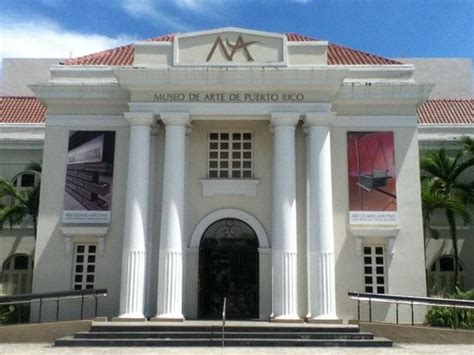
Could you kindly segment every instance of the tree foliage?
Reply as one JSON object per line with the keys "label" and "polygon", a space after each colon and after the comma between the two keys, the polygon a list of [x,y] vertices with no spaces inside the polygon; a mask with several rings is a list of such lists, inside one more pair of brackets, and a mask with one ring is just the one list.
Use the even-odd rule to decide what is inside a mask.
{"label": "tree foliage", "polygon": [[[0,179],[0,229],[2,229],[6,223],[11,227],[15,225],[31,222],[33,223],[34,236],[36,239],[37,231],[37,226],[39,207],[41,174],[42,168],[40,162],[32,162],[25,168],[27,169],[18,174],[10,181],[4,179]],[[20,175],[30,174],[35,176],[35,182],[33,187],[24,191],[19,191],[14,183],[14,182]]]}
{"label": "tree foliage", "polygon": [[[437,327],[445,327],[465,329],[474,329],[474,313],[468,309],[455,309],[451,307],[430,307],[426,316],[427,323],[432,326]],[[457,288],[455,293],[448,295],[448,298],[455,299],[474,300],[474,290],[462,292]]]}
{"label": "tree foliage", "polygon": [[429,231],[432,237],[436,238],[440,235],[431,225],[431,221],[436,211],[442,211],[446,218],[453,246],[454,266],[454,287],[459,287],[459,256],[457,234],[457,227],[458,219],[462,219],[465,224],[470,223],[472,218],[471,215],[474,202],[474,154],[472,153],[473,141],[468,137],[464,137],[459,140],[463,145],[464,150],[459,150],[450,156],[444,147],[432,152],[422,159],[420,164],[422,184],[422,202],[423,218],[425,238],[427,237]]}

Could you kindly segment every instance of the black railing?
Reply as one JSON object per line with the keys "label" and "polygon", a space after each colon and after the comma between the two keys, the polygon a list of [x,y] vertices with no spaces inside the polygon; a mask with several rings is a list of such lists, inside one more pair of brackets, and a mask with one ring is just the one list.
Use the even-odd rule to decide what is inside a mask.
{"label": "black railing", "polygon": [[29,304],[38,303],[38,323],[41,323],[42,319],[42,310],[44,302],[56,302],[56,321],[59,321],[60,301],[62,300],[81,299],[80,312],[80,318],[82,321],[84,314],[84,301],[90,298],[94,298],[94,317],[97,317],[98,305],[98,298],[101,297],[107,296],[107,289],[84,289],[86,290],[64,291],[60,291],[47,293],[29,294],[9,296],[0,296],[0,305]]}
{"label": "black railing", "polygon": [[474,301],[468,300],[451,299],[427,297],[407,296],[398,295],[380,294],[366,293],[348,292],[348,296],[352,299],[357,299],[357,307],[358,321],[361,322],[360,302],[368,302],[369,310],[369,317],[368,321],[372,323],[372,302],[396,304],[396,324],[399,324],[399,305],[406,305],[410,306],[411,318],[411,325],[414,326],[414,306],[427,306],[450,307],[452,308],[454,312],[458,309],[467,309],[471,311],[474,309]]}

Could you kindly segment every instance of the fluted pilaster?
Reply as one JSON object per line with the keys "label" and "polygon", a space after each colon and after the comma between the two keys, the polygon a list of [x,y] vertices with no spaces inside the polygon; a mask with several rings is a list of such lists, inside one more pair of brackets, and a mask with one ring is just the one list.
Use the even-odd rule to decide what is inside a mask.
{"label": "fluted pilaster", "polygon": [[146,258],[145,253],[148,207],[149,175],[149,157],[151,126],[154,121],[154,115],[150,113],[125,113],[125,117],[130,122],[129,155],[126,200],[123,242],[120,305],[119,318],[143,318],[145,291],[145,270]]}
{"label": "fluted pilaster", "polygon": [[336,311],[335,292],[334,240],[333,220],[331,146],[330,139],[330,123],[335,114],[328,112],[316,113],[306,113],[305,124],[307,135],[307,218],[307,235],[308,255],[309,319],[337,319]]}
{"label": "fluted pilaster", "polygon": [[297,113],[272,113],[271,118],[271,124],[274,134],[273,157],[272,215],[272,253],[273,275],[273,320],[298,320],[297,305],[297,244],[296,221],[295,136],[295,128],[301,116]]}
{"label": "fluted pilaster", "polygon": [[182,290],[183,276],[183,255],[184,209],[186,150],[186,133],[191,121],[188,113],[161,113],[160,116],[166,127],[163,190],[162,211],[160,237],[159,272],[158,284],[157,319],[174,320],[180,320],[184,319],[182,311],[183,294]]}

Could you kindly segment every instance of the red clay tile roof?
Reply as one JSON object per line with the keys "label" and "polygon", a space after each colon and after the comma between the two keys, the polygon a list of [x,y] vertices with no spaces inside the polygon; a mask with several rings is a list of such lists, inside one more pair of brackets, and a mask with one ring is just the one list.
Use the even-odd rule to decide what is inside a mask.
{"label": "red clay tile roof", "polygon": [[317,40],[313,38],[308,36],[295,33],[285,33],[286,36],[288,41],[293,42],[303,42],[310,41],[314,41]]}
{"label": "red clay tile roof", "polygon": [[424,124],[474,124],[474,99],[443,99],[441,100],[428,100],[418,108],[418,124]]}
{"label": "red clay tile roof", "polygon": [[328,65],[399,65],[403,63],[396,61],[372,54],[358,50],[346,47],[339,45],[329,43],[328,48]]}
{"label": "red clay tile roof", "polygon": [[39,100],[34,97],[14,96],[2,96],[0,99],[0,123],[27,123],[36,124],[45,122],[46,108]]}
{"label": "red clay tile roof", "polygon": [[[402,64],[402,63],[389,59],[354,49],[331,43],[328,43],[328,65],[387,65]],[[288,41],[293,42],[315,41],[315,39],[311,37],[294,33],[286,33]]]}
{"label": "red clay tile roof", "polygon": [[[133,65],[134,53],[134,48],[133,44],[127,45],[99,52],[88,55],[75,58],[67,59],[61,64],[70,65],[110,65],[114,66],[129,65]],[[145,41],[162,42],[168,42],[173,41],[175,35],[171,34],[148,39]]]}
{"label": "red clay tile roof", "polygon": [[[399,62],[361,51],[338,45],[330,43],[328,46],[328,65],[390,65],[403,64]],[[67,59],[63,64],[68,65],[109,65],[113,66],[132,65],[134,56],[134,45],[128,45],[76,58]],[[296,42],[315,41],[312,37],[291,33],[285,33],[289,42]],[[170,34],[149,39],[146,41],[166,42],[170,42],[174,40],[174,34]]]}

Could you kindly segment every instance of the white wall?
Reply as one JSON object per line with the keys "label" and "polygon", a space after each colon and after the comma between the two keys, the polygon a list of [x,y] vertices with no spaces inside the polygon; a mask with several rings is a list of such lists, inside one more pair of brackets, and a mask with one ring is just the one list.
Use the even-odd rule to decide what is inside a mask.
{"label": "white wall", "polygon": [[[70,116],[73,121],[69,127],[57,126],[46,127],[43,168],[44,173],[41,189],[41,196],[38,235],[35,256],[35,269],[33,285],[33,293],[67,290],[72,289],[72,279],[73,253],[68,253],[65,235],[60,231],[63,207],[68,142],[70,130],[116,130],[114,177],[112,189],[112,198],[111,221],[105,240],[104,252],[97,254],[95,288],[108,288],[109,295],[99,307],[99,314],[117,315],[119,303],[123,223],[123,219],[125,203],[125,190],[127,174],[128,152],[128,128],[124,127],[123,118],[118,117],[116,125],[109,123],[105,124],[101,123],[102,116],[98,115],[94,123],[80,125],[81,120],[74,121],[74,116]],[[90,237],[88,241],[92,242],[98,238]]]}
{"label": "white wall", "polygon": [[[363,244],[386,246],[386,292],[390,294],[421,296],[426,294],[425,285],[421,215],[421,204],[419,190],[418,146],[415,127],[399,128],[380,125],[381,120],[374,117],[370,119],[373,123],[361,128],[354,118],[354,127],[333,127],[331,131],[333,170],[333,180],[335,243],[337,315],[343,319],[353,319],[357,317],[356,301],[348,300],[347,291],[364,292],[363,263],[363,256],[357,248],[356,239],[352,234],[348,223],[349,205],[349,195],[347,157],[347,131],[393,131],[395,142],[395,157],[397,173],[397,206],[399,223],[396,227],[400,229],[395,241],[395,251],[393,255],[389,255],[389,246],[387,238],[378,237],[372,238],[364,238]],[[387,305],[378,305],[374,307],[373,319],[380,321],[395,320],[394,308]],[[423,321],[423,316],[420,309],[416,316],[416,321]],[[409,321],[408,314],[400,314],[401,321]],[[370,228],[384,230],[379,226],[363,226]],[[364,307],[364,317],[368,317]]]}
{"label": "white wall", "polygon": [[431,82],[436,84],[430,95],[430,99],[453,99],[472,98],[473,91],[472,70],[472,60],[465,58],[398,58],[397,60],[407,64],[414,64],[415,68],[414,79],[418,82]]}
{"label": "white wall", "polygon": [[58,63],[63,59],[55,58],[5,58],[2,61],[2,75],[1,80],[2,84],[1,89],[1,95],[10,96],[34,96],[33,92],[28,87],[29,84],[35,83],[46,82],[49,80],[50,76],[49,67]]}
{"label": "white wall", "polygon": [[2,150],[0,157],[0,177],[6,179],[10,180],[16,175],[24,170],[29,163],[33,161],[38,161],[42,160],[43,155],[43,151],[39,149],[23,149],[19,150],[9,149],[7,150]]}

